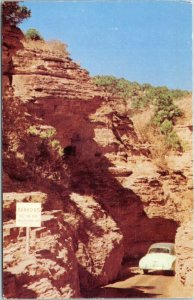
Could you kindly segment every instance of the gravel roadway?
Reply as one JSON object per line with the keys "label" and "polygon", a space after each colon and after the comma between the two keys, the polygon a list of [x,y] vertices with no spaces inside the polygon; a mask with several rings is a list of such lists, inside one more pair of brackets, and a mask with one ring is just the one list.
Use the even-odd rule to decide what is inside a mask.
{"label": "gravel roadway", "polygon": [[143,275],[140,270],[136,267],[125,267],[120,275],[120,279],[117,281],[104,287],[98,288],[82,293],[83,297],[88,298],[151,298],[192,298],[193,294],[192,289],[186,288],[176,280],[177,279],[173,276],[168,275],[163,272],[150,271],[147,275]]}

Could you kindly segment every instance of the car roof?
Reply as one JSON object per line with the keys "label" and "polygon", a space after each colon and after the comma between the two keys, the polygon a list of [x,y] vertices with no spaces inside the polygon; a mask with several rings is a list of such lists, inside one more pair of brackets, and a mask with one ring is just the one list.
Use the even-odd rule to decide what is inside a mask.
{"label": "car roof", "polygon": [[170,248],[174,248],[174,243],[155,243],[151,245],[150,248],[163,247]]}

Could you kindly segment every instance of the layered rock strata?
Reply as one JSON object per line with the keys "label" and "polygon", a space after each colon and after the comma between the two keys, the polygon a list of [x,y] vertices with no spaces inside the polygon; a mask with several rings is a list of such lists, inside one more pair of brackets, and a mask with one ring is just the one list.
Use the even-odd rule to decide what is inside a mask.
{"label": "layered rock strata", "polygon": [[[3,229],[4,251],[4,292],[6,297],[51,299],[52,298],[72,298],[80,296],[80,286],[84,288],[90,288],[94,286],[104,285],[116,278],[120,268],[123,252],[122,236],[120,230],[112,219],[92,197],[83,198],[80,194],[71,194],[72,203],[67,212],[59,211],[43,211],[41,218],[41,227],[31,229],[30,236],[30,255],[25,255],[25,228],[21,228],[15,227],[15,221],[12,219],[4,223]],[[29,195],[20,193],[15,195],[15,201],[24,202],[29,202]],[[46,195],[39,192],[35,192],[30,194],[33,202],[33,196],[38,194],[40,199],[34,199],[43,203]],[[4,203],[7,209],[11,207],[12,203],[9,199],[11,195],[6,194]],[[10,281],[12,286],[10,291]]]}
{"label": "layered rock strata", "polygon": [[[150,159],[149,146],[139,140],[132,121],[126,113],[124,103],[119,99],[111,99],[93,85],[87,71],[83,70],[69,58],[45,49],[32,49],[28,46],[21,50],[13,58],[13,65],[12,82],[16,95],[25,102],[27,101],[30,113],[52,126],[56,129],[56,136],[64,147],[66,158],[70,160],[73,169],[73,164],[82,163],[81,169],[89,163],[94,170],[108,168],[111,177],[115,178],[123,188],[130,189],[141,199],[146,213],[150,218],[161,217],[174,220],[180,223],[187,219],[186,213],[193,207],[190,192],[192,175],[191,166],[191,131],[187,133],[189,147],[189,151],[185,152],[180,156],[172,155],[165,157],[169,167],[166,172],[162,172]],[[189,198],[186,202],[179,199]]]}
{"label": "layered rock strata", "polygon": [[12,83],[12,78],[11,74],[13,66],[13,62],[12,60],[13,54],[15,54],[17,50],[23,48],[23,44],[20,42],[23,38],[23,34],[22,33],[19,29],[15,27],[10,27],[9,25],[5,25],[3,26],[2,35],[2,42],[3,40],[2,49],[2,57],[3,73],[2,80],[3,92],[4,96],[9,95],[10,91],[9,88],[11,87]]}
{"label": "layered rock strata", "polygon": [[[63,298],[72,298],[80,296],[79,289],[79,282],[77,261],[75,255],[75,247],[71,230],[64,222],[64,215],[59,211],[53,211],[51,215],[50,211],[42,213],[42,222],[41,227],[32,229],[30,235],[30,255],[25,255],[25,228],[15,228],[15,223],[11,221],[4,223],[4,231],[6,235],[6,239],[4,239],[4,286],[4,296],[7,298],[36,298],[40,299]],[[10,237],[11,241],[7,241]],[[7,231],[9,231],[9,236]]]}
{"label": "layered rock strata", "polygon": [[[149,150],[140,142],[134,129],[133,122],[125,113],[125,108],[120,99],[112,99],[104,97],[104,94],[93,85],[87,72],[83,71],[68,58],[47,50],[34,50],[27,47],[16,54],[13,59],[14,71],[12,75],[15,95],[28,103],[29,112],[43,122],[52,126],[56,129],[56,137],[64,148],[64,158],[70,170],[70,186],[71,191],[87,196],[94,195],[96,200],[101,204],[116,221],[124,234],[125,255],[143,255],[152,242],[162,240],[173,241],[177,225],[174,221],[171,214],[165,214],[169,210],[164,208],[165,199],[162,187],[158,189],[160,182],[156,185],[158,178],[155,166],[150,162],[148,156]],[[142,202],[144,198],[151,208],[148,215],[156,218],[151,220],[146,216]],[[142,167],[144,161],[145,167],[152,172],[146,179],[142,173]],[[173,219],[164,223],[161,217]],[[143,181],[136,180],[142,175]],[[167,236],[165,228],[170,228]],[[148,191],[144,196],[141,191]],[[156,234],[155,230],[156,225],[158,229]]]}
{"label": "layered rock strata", "polygon": [[[73,281],[73,287],[69,281],[69,276],[64,278],[62,284],[68,288],[62,291],[60,287],[54,285],[52,290],[54,272],[49,276],[46,272],[46,279],[40,276],[37,281],[29,282],[32,291],[38,290],[38,297],[46,296],[75,297],[79,295],[79,285],[84,288],[106,284],[117,276],[123,256],[130,257],[141,257],[152,243],[164,241],[173,243],[178,224],[188,219],[191,201],[179,201],[179,195],[184,198],[189,189],[188,177],[190,181],[190,166],[188,158],[188,173],[172,166],[170,172],[162,172],[151,160],[149,146],[140,141],[131,118],[127,115],[121,99],[110,99],[92,83],[87,71],[83,70],[68,57],[54,52],[37,47],[33,48],[28,46],[14,54],[8,51],[11,42],[6,34],[10,31],[5,31],[4,42],[7,48],[3,62],[6,79],[14,90],[13,96],[18,98],[28,106],[29,119],[33,119],[33,125],[56,129],[56,138],[60,141],[64,152],[63,159],[68,166],[70,181],[68,186],[62,182],[53,183],[42,186],[42,191],[48,193],[44,209],[49,210],[54,209],[55,203],[59,209],[61,201],[63,212],[44,213],[54,215],[51,219],[55,220],[63,229],[52,247],[58,249],[66,251],[70,258]],[[13,225],[13,208],[6,208],[9,212],[7,221]],[[11,179],[6,177],[7,190],[14,192],[11,183]],[[71,239],[68,246],[63,240],[63,234]],[[51,227],[45,234],[49,240],[52,233]],[[22,183],[18,182],[17,189],[23,190]],[[8,234],[8,248],[13,243]],[[58,268],[56,260],[52,268]],[[36,263],[42,264],[35,255]],[[39,241],[44,249],[45,239],[43,243]],[[42,252],[42,260],[46,254]],[[5,92],[8,91],[5,83]],[[63,264],[64,269],[69,267]],[[26,274],[25,267],[22,272]],[[10,280],[6,278],[5,283]]]}

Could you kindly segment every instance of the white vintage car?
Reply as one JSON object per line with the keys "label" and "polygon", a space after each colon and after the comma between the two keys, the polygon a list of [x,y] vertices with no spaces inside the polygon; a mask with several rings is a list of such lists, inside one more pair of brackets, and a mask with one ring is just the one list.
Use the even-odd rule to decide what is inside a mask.
{"label": "white vintage car", "polygon": [[168,271],[168,273],[174,274],[175,272],[175,262],[176,258],[174,250],[174,244],[172,243],[156,243],[152,245],[151,245],[146,255],[140,259],[139,264],[139,268],[144,272],[142,273],[147,274],[149,270],[163,270]]}

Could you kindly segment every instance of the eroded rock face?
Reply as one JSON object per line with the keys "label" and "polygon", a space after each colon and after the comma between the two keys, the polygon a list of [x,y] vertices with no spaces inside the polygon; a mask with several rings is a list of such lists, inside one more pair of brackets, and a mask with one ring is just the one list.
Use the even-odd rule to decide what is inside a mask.
{"label": "eroded rock face", "polygon": [[[180,125],[185,128],[184,133],[177,132],[182,140],[185,140],[187,146],[185,151],[179,154],[173,153],[167,154],[165,158],[166,162],[166,169],[163,170],[151,159],[150,150],[155,145],[149,145],[142,141],[139,137],[138,131],[134,125],[131,118],[123,113],[124,109],[118,99],[106,101],[90,118],[94,127],[95,136],[94,140],[101,146],[101,151],[111,164],[109,168],[111,174],[116,178],[123,188],[131,189],[141,199],[146,213],[150,218],[161,217],[174,220],[179,223],[187,220],[192,208],[192,195],[191,191],[192,187],[192,129],[188,127],[188,119],[185,124]],[[187,103],[191,110],[191,98],[189,97]]]}
{"label": "eroded rock face", "polygon": [[[13,57],[13,80],[12,85],[16,87],[15,91],[15,95],[21,97],[22,101],[37,101],[44,99],[52,101],[54,99],[91,100],[94,96],[99,95],[100,91],[92,83],[87,71],[80,68],[79,65],[74,62],[68,57],[48,50],[40,49],[33,50],[27,46],[24,50],[17,52],[17,56]],[[22,85],[22,89],[18,88]]]}
{"label": "eroded rock face", "polygon": [[84,196],[74,193],[70,195],[71,200],[79,211],[80,215],[84,216],[84,221],[82,224],[82,228],[79,228],[78,244],[78,248],[76,252],[76,256],[78,260],[81,287],[86,288],[91,288],[95,286],[104,285],[116,278],[121,265],[122,259],[124,252],[122,240],[123,238],[120,230],[113,219],[108,215],[94,199],[92,196]]}
{"label": "eroded rock face", "polygon": [[[125,112],[125,108],[120,99],[106,99],[103,94],[93,85],[87,72],[82,70],[68,58],[48,51],[27,48],[17,52],[13,59],[14,70],[12,76],[15,96],[28,103],[29,112],[43,122],[54,127],[56,131],[56,136],[64,148],[64,158],[70,170],[70,191],[80,194],[87,198],[88,195],[94,195],[97,200],[113,218],[121,229],[124,235],[125,255],[130,256],[140,256],[144,254],[151,243],[162,240],[173,241],[177,225],[172,216],[172,212],[176,211],[173,203],[169,213],[169,205],[166,206],[167,198],[156,168],[148,157],[149,151],[139,140],[130,117]],[[169,234],[166,233],[165,227],[169,227]],[[172,219],[164,223],[163,218]],[[149,217],[156,218],[150,221]],[[158,229],[156,234],[156,225]]]}
{"label": "eroded rock face", "polygon": [[[127,115],[125,106],[121,99],[114,99],[106,98],[104,94],[93,85],[87,71],[83,70],[69,58],[47,50],[33,49],[27,46],[24,50],[19,50],[13,59],[14,70],[12,76],[15,89],[15,95],[28,102],[29,112],[56,129],[56,137],[60,140],[65,152],[65,158],[70,161],[70,169],[74,175],[74,167],[80,165],[81,172],[88,169],[87,165],[97,173],[101,170],[108,169],[107,175],[116,179],[122,188],[132,190],[141,200],[145,212],[150,218],[161,217],[174,220],[179,223],[187,220],[187,213],[192,207],[192,199],[190,191],[191,181],[191,149],[180,156],[173,155],[165,157],[168,163],[168,172],[162,172],[150,159],[149,146],[142,142],[139,138],[131,118]],[[191,134],[188,133],[189,139],[187,143],[191,144]],[[179,201],[183,199],[187,198],[187,201]]]}
{"label": "eroded rock face", "polygon": [[[70,199],[64,183],[61,188],[57,182],[55,186],[48,182],[41,180],[43,190],[49,189],[49,195],[29,192],[25,193],[15,193],[17,189],[21,191],[24,183],[19,182],[11,187],[11,179],[5,173],[6,190],[14,192],[5,194],[4,227],[4,291],[6,297],[23,298],[71,298],[80,296],[80,277],[82,287],[94,286],[106,284],[117,276],[123,256],[122,234],[114,221],[100,206],[95,200],[90,199],[90,211],[94,213],[90,217],[86,217],[81,205],[76,203],[77,196]],[[38,63],[35,73],[30,69],[32,76],[24,72],[28,79],[26,84],[13,75],[16,71],[16,66],[10,51],[10,61],[8,68],[12,93],[12,98],[17,97],[23,101],[32,101],[32,105],[29,104],[29,117],[33,120],[37,118],[45,124],[55,125],[58,130],[58,137],[63,145],[67,146],[64,156],[71,156],[73,132],[75,141],[80,138],[75,129],[79,127],[86,140],[90,143],[91,129],[85,130],[86,118],[89,113],[94,111],[101,100],[101,95],[96,96],[96,92],[86,71],[82,70],[68,58],[56,57],[50,53],[41,53],[44,57],[43,61],[48,68],[47,72],[36,74],[39,68],[38,54],[31,52],[34,64]],[[15,207],[16,201],[38,201],[38,197],[43,204],[42,227],[31,230],[31,256],[26,258],[23,254],[25,250],[24,238],[25,232],[15,227]],[[41,91],[40,85],[47,85],[49,89],[39,97]],[[60,200],[64,211],[53,211],[54,207],[59,207]],[[90,108],[86,103],[93,99],[95,105]],[[30,63],[30,56],[26,53],[26,61],[23,65]],[[34,98],[43,100],[34,104]],[[86,198],[80,195],[83,205]],[[83,157],[88,154],[80,149]],[[55,64],[56,68],[60,68],[59,72],[53,70]],[[29,83],[39,85],[30,87]],[[61,119],[61,113],[67,117]],[[50,115],[50,124],[46,117]],[[43,82],[40,81],[39,75],[42,76]],[[61,199],[59,200],[59,191],[61,191]],[[54,94],[56,102],[52,102]],[[114,260],[114,268],[110,267]],[[31,95],[32,89],[36,95]],[[98,250],[103,249],[100,253],[94,249]],[[16,82],[22,84],[16,86]],[[56,112],[52,117],[52,111]],[[34,147],[31,143],[28,147]],[[49,208],[50,212],[44,210]],[[71,102],[72,98],[76,102]],[[78,115],[83,112],[82,116]]]}
{"label": "eroded rock face", "polygon": [[10,87],[11,89],[12,81],[12,77],[10,73],[12,72],[13,65],[12,60],[13,54],[15,54],[17,50],[21,49],[23,46],[21,42],[20,41],[23,37],[22,31],[15,27],[11,27],[8,25],[4,25],[2,29],[2,58],[3,72],[2,81],[3,93],[4,97],[10,94],[11,92]]}
{"label": "eroded rock face", "polygon": [[193,281],[193,271],[194,267],[193,262],[193,222],[191,221],[181,225],[178,229],[176,236],[175,242],[176,248],[175,247],[177,257],[176,266],[176,276],[180,282],[181,281],[185,286],[194,286]]}
{"label": "eroded rock face", "polygon": [[[31,229],[30,238],[30,255],[25,255],[25,228],[15,228],[15,221],[4,222],[4,229],[5,233],[9,228],[9,236],[7,233],[4,248],[4,295],[8,298],[38,298],[42,299],[61,298],[70,298],[79,297],[79,280],[77,268],[77,261],[75,255],[75,247],[71,230],[64,221],[64,214],[59,211],[54,212],[47,212],[42,213],[42,227]],[[10,290],[10,280],[12,288]]]}
{"label": "eroded rock face", "polygon": [[3,45],[2,58],[3,68],[3,72],[8,75],[10,75],[10,69],[11,71],[10,65],[12,65],[12,57],[15,52],[23,47],[22,43],[20,41],[22,40],[23,36],[21,30],[15,27],[10,27],[8,24],[3,26],[2,37]]}
{"label": "eroded rock face", "polygon": [[47,195],[45,193],[41,192],[37,191],[39,192],[18,193],[3,193],[3,208],[4,216],[3,220],[6,221],[13,219],[15,219],[16,215],[15,216],[16,210],[16,203],[19,202],[28,202],[33,203],[38,202],[44,205],[47,199]]}
{"label": "eroded rock face", "polygon": [[[146,252],[151,243],[164,241],[173,243],[178,224],[187,218],[187,213],[191,207],[191,201],[185,202],[179,201],[179,196],[183,198],[188,189],[187,174],[183,174],[175,168],[169,173],[162,174],[155,164],[149,158],[149,146],[140,141],[132,120],[126,113],[123,103],[118,99],[107,98],[100,90],[93,85],[87,71],[83,70],[69,58],[47,50],[32,49],[27,46],[12,57],[12,66],[9,70],[14,95],[27,104],[29,115],[38,126],[50,126],[56,129],[56,137],[64,148],[64,160],[69,169],[70,181],[68,188],[63,182],[57,182],[58,189],[57,208],[61,202],[65,220],[70,226],[66,228],[64,221],[54,218],[59,225],[56,230],[64,229],[60,233],[67,237],[67,232],[70,237],[69,244],[65,244],[62,237],[58,235],[56,243],[52,241],[49,245],[50,232],[43,232],[39,244],[42,248],[50,251],[47,246],[56,249],[54,253],[57,257],[59,251],[67,251],[66,255],[70,258],[70,265],[73,287],[69,281],[69,277],[57,277],[64,286],[64,290],[54,284],[52,290],[51,286],[54,281],[55,271],[50,275],[45,270],[47,263],[52,270],[57,269],[62,272],[56,260],[53,266],[50,258],[45,262],[46,252],[42,252],[41,260],[35,254],[36,263],[46,275],[30,282],[29,271],[23,270],[27,277],[31,292],[38,293],[38,297],[60,297],[73,297],[79,295],[79,283],[82,288],[106,284],[117,276],[123,255],[127,257],[140,257]],[[46,185],[48,195],[52,190],[52,196],[47,197],[45,210],[54,210],[56,185]],[[14,282],[22,279],[19,277],[12,279],[8,276],[5,283],[10,281],[14,288]],[[6,248],[14,242],[8,238]],[[7,177],[6,182],[11,190],[10,182]],[[17,232],[12,229],[13,236],[18,236]],[[18,183],[17,188],[22,190],[22,184]],[[64,262],[63,268],[69,267]]]}
{"label": "eroded rock face", "polygon": [[[116,278],[120,269],[123,253],[122,234],[114,221],[101,207],[92,197],[83,197],[77,194],[71,194],[71,202],[65,211],[43,211],[41,219],[41,227],[37,228],[32,228],[30,234],[30,256],[25,256],[25,228],[16,228],[14,219],[4,222],[4,289],[5,297],[10,298],[38,298],[42,299],[61,298],[72,298],[80,296],[80,286],[84,288],[89,288],[106,284]],[[29,196],[20,194],[20,201],[28,200]],[[45,199],[45,193],[41,198],[39,192],[39,198]],[[10,285],[13,287],[10,291]],[[7,202],[11,205],[11,201]]]}

